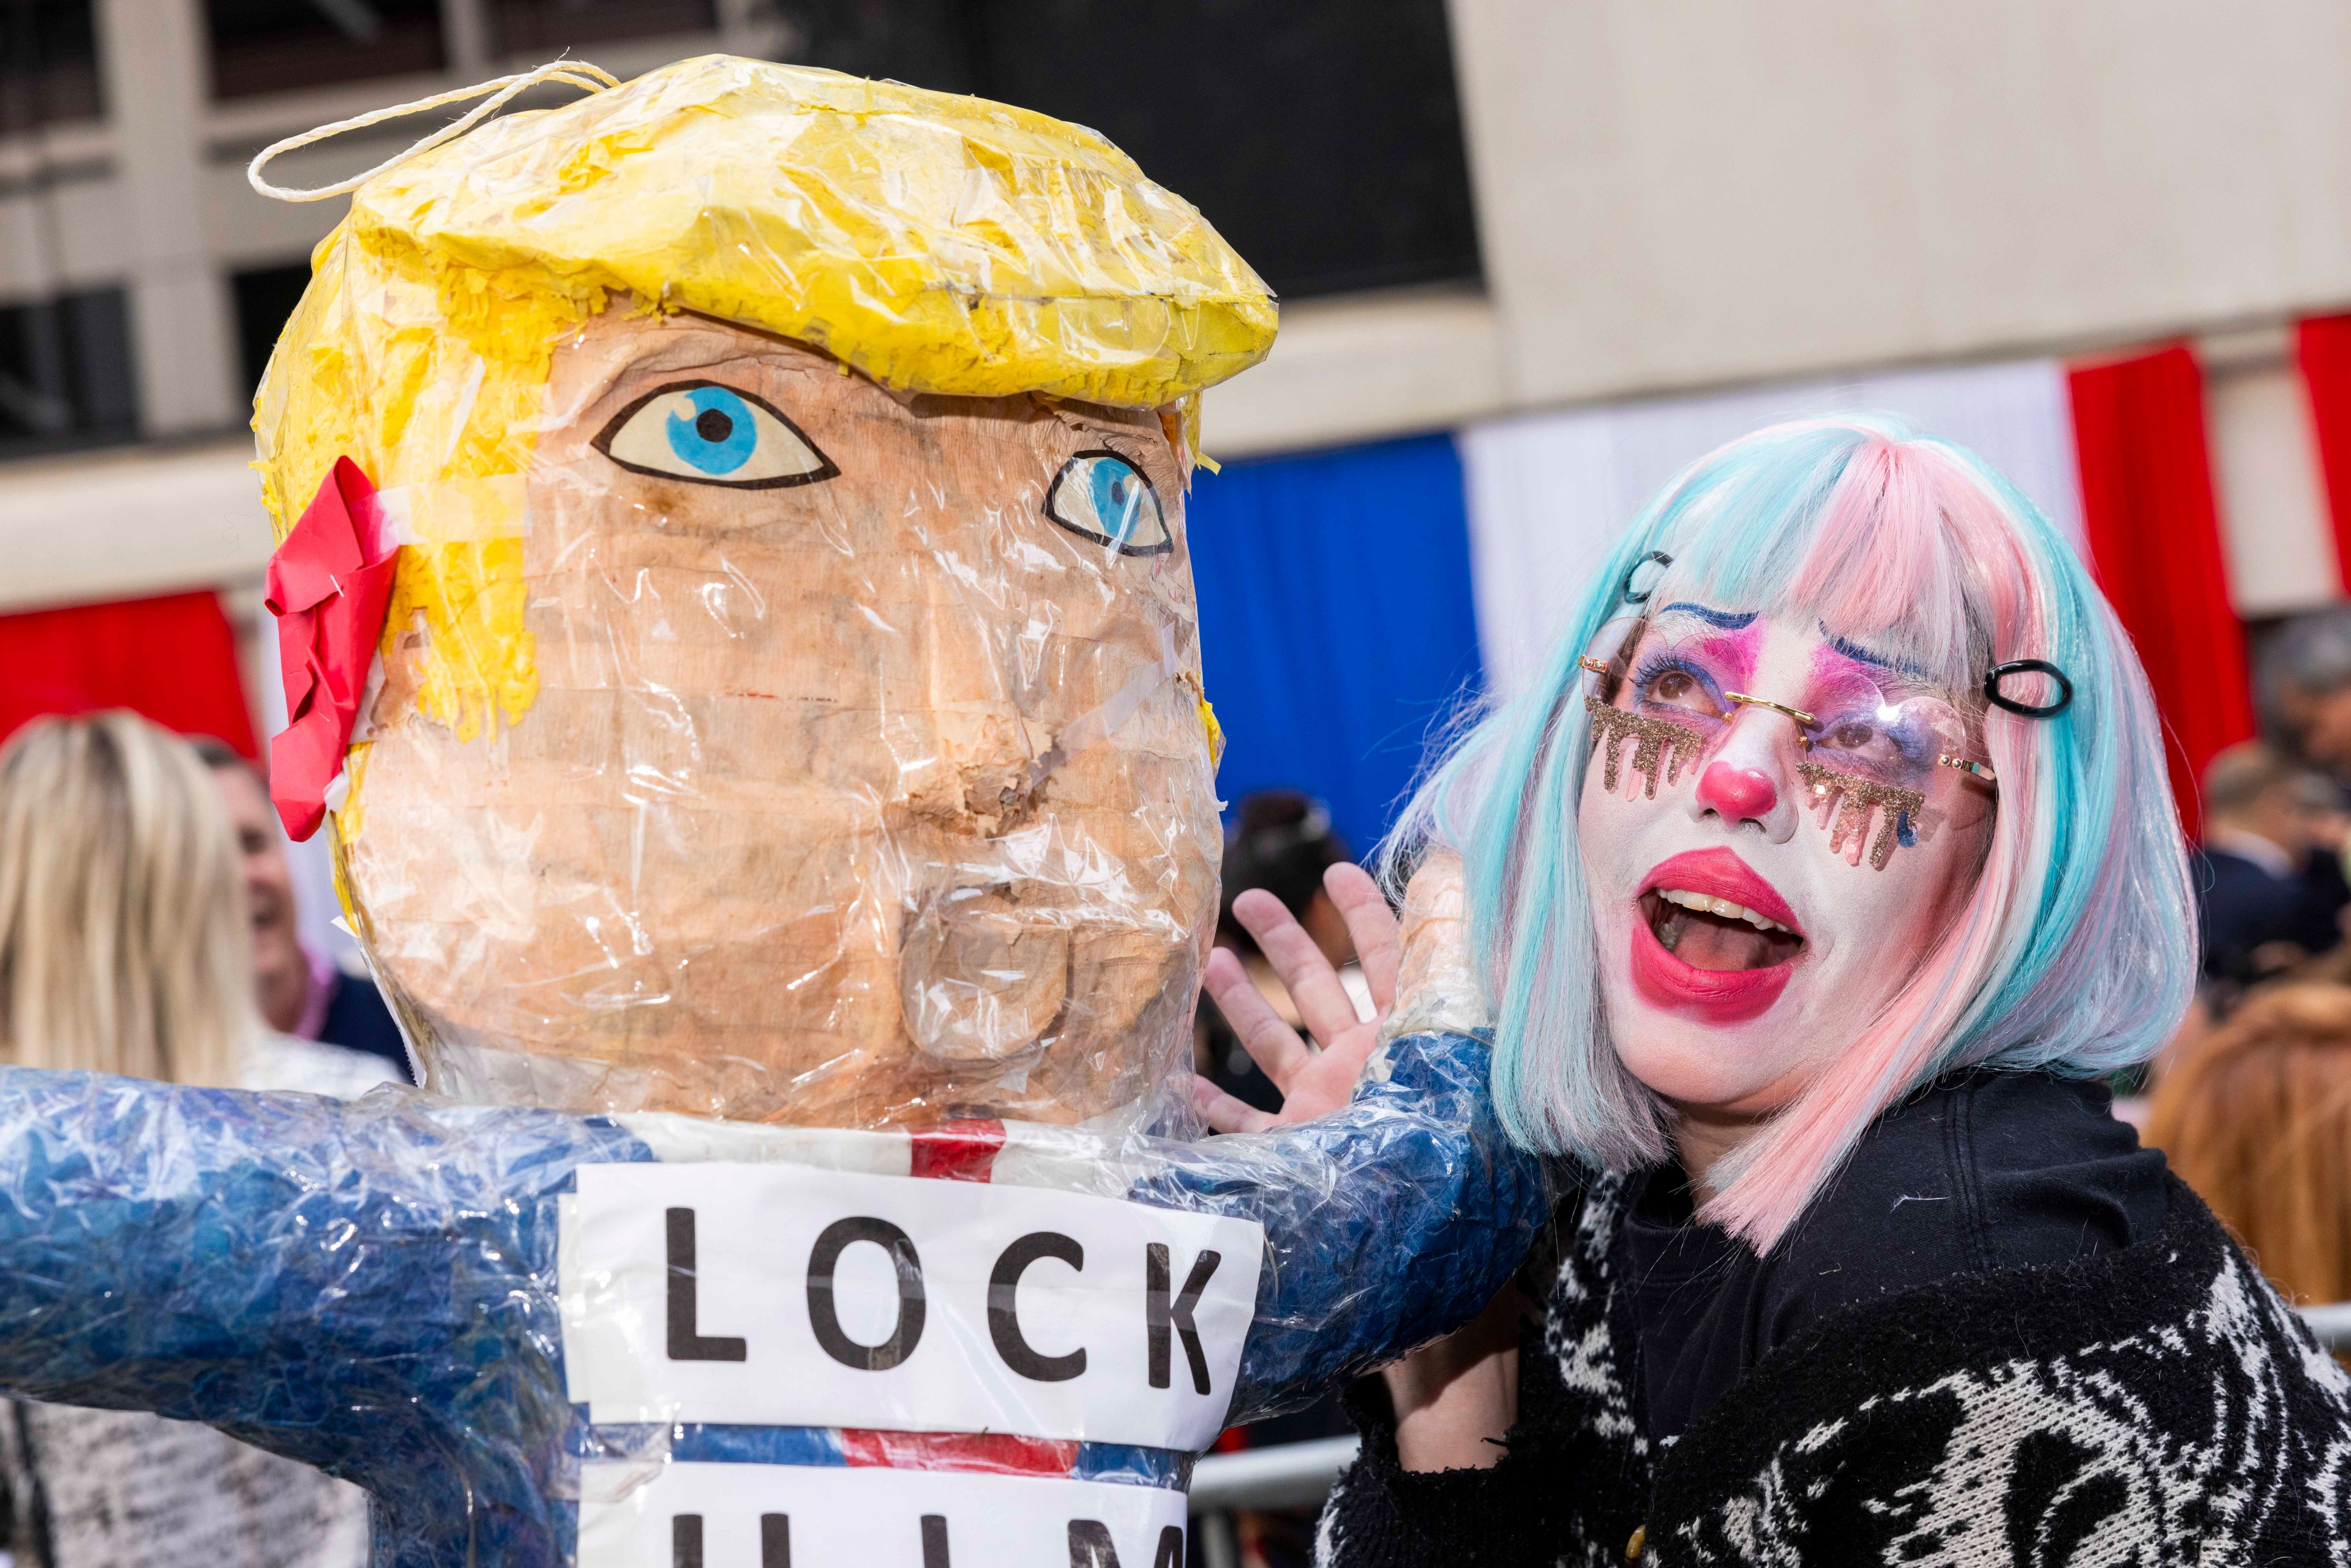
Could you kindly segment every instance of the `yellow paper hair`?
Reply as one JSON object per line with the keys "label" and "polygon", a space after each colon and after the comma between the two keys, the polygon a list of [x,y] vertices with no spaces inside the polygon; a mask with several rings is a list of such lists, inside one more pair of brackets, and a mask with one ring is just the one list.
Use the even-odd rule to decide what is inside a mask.
{"label": "yellow paper hair", "polygon": [[[1177,405],[1196,452],[1198,392],[1261,360],[1276,330],[1267,287],[1187,203],[1155,185],[1098,133],[1017,108],[819,70],[716,56],[684,61],[555,110],[510,114],[394,167],[359,189],[348,216],[314,255],[314,280],[280,339],[256,404],[264,495],[282,538],[339,455],[351,455],[379,487],[436,497],[438,486],[526,471],[551,353],[561,336],[618,297],[635,308],[692,310],[818,345],[883,383],[915,392],[980,397],[1031,392],[1136,409]],[[423,712],[467,734],[520,714],[537,691],[517,538],[440,538],[419,509],[420,542],[402,549],[385,645],[422,623],[428,638],[417,700]]]}
{"label": "yellow paper hair", "polygon": [[[528,464],[549,357],[559,336],[583,318],[583,308],[559,296],[498,287],[507,281],[434,268],[414,253],[371,254],[353,244],[346,224],[319,247],[312,285],[287,326],[257,398],[255,423],[265,500],[282,539],[340,455],[350,455],[381,491],[522,470]],[[538,689],[534,655],[524,616],[521,539],[517,537],[422,542],[402,547],[386,622],[383,649],[421,625],[427,638],[417,697],[420,712],[470,737],[503,715],[509,721],[528,706]]]}

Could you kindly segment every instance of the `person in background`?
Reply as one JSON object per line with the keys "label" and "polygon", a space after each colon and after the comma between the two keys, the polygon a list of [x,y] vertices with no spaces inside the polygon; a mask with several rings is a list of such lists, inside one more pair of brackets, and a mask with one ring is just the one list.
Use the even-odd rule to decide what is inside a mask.
{"label": "person in background", "polygon": [[2351,1301],[2351,987],[2296,982],[2267,988],[2250,996],[2226,1023],[2187,1047],[2158,1080],[2150,1105],[2145,1137],[2227,1224],[2281,1291],[2307,1304]]}
{"label": "person in background", "polygon": [[2332,774],[2339,781],[2351,782],[2351,606],[2338,606],[2294,617],[2279,628],[2262,648],[2254,674],[2262,738]]}
{"label": "person in background", "polygon": [[300,940],[289,863],[265,781],[253,765],[225,744],[207,737],[193,743],[208,768],[237,835],[252,928],[253,962],[257,1003],[265,1021],[282,1034],[371,1053],[393,1063],[403,1081],[413,1081],[405,1043],[386,1004],[371,980],[346,973],[330,959],[306,947]]}
{"label": "person in background", "polygon": [[2351,896],[2341,862],[2346,827],[2341,791],[2334,780],[2277,747],[2256,740],[2231,747],[2214,756],[2202,782],[2207,825],[2194,867],[2206,977],[2229,985],[2246,985],[2332,949],[2343,940],[2339,919]]}
{"label": "person in background", "polygon": [[[192,747],[132,714],[110,712],[33,722],[0,748],[0,1060],[14,1064],[135,1076],[180,1083],[358,1094],[388,1077],[379,1059],[272,1033],[256,1018],[238,846],[204,765]],[[366,1493],[308,1467],[246,1446],[210,1427],[136,1413],[22,1403],[0,1406],[0,1464],[16,1568],[360,1568],[371,1548]]]}
{"label": "person in background", "polygon": [[[1330,867],[1353,861],[1347,844],[1333,831],[1327,808],[1320,801],[1291,789],[1249,792],[1238,802],[1225,842],[1216,946],[1233,952],[1258,989],[1292,1029],[1300,1026],[1300,1012],[1253,936],[1234,915],[1235,901],[1251,894],[1273,899],[1297,921],[1347,986],[1360,1015],[1370,1016],[1370,1001],[1345,925],[1322,882]],[[1214,1002],[1203,995],[1198,1015],[1198,1071],[1219,1087],[1260,1110],[1277,1109],[1280,1094],[1247,1055]]]}

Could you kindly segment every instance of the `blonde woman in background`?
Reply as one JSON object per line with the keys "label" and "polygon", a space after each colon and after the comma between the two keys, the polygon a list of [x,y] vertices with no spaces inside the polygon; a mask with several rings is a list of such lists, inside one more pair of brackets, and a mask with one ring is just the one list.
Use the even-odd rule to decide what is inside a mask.
{"label": "blonde woman in background", "polygon": [[[185,1084],[305,1090],[350,1097],[390,1076],[374,1058],[272,1034],[257,1019],[240,862],[225,812],[203,762],[189,745],[128,712],[37,721],[0,748],[0,1058],[15,1064],[134,1076]],[[248,1448],[209,1427],[137,1414],[19,1402],[0,1421],[17,1568],[359,1568],[370,1549],[366,1494],[306,1466]]]}

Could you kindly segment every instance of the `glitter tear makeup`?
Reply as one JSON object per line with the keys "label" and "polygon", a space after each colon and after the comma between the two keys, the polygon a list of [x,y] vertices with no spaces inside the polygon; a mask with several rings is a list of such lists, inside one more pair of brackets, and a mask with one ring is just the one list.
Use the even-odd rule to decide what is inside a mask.
{"label": "glitter tear makeup", "polygon": [[1635,741],[1632,769],[1646,776],[1646,798],[1655,799],[1661,766],[1668,784],[1676,782],[1683,767],[1694,761],[1706,747],[1706,737],[1688,726],[1630,712],[1587,695],[1583,703],[1593,722],[1592,739],[1596,747],[1605,740],[1604,755],[1604,789],[1613,794],[1620,781],[1620,754],[1624,740],[1630,735]]}
{"label": "glitter tear makeup", "polygon": [[1872,810],[1883,809],[1884,813],[1875,842],[1870,847],[1869,862],[1874,870],[1884,870],[1898,841],[1909,842],[1909,822],[1926,802],[1924,793],[1829,768],[1810,760],[1799,762],[1796,768],[1808,788],[1813,804],[1821,805],[1834,798],[1839,803],[1830,831],[1830,851],[1841,853],[1848,838],[1858,840],[1866,833]]}

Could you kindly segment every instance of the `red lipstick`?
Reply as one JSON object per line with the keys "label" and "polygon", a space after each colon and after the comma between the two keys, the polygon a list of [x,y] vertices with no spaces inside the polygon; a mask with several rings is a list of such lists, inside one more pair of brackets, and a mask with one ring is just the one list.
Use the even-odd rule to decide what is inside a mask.
{"label": "red lipstick", "polygon": [[1644,894],[1661,887],[1698,893],[1736,903],[1783,925],[1802,938],[1803,932],[1794,914],[1773,887],[1728,848],[1719,847],[1678,853],[1655,866],[1643,881],[1637,893]]}
{"label": "red lipstick", "polygon": [[[1779,998],[1792,975],[1793,960],[1758,968],[1737,970],[1705,969],[1689,964],[1667,950],[1650,928],[1648,920],[1635,915],[1631,939],[1631,972],[1635,989],[1650,1005],[1710,1024],[1728,1025],[1747,1021],[1767,1011]],[[1802,936],[1794,915],[1776,891],[1730,850],[1716,848],[1675,855],[1654,868],[1642,882],[1639,895],[1661,887],[1698,893],[1739,904]]]}

